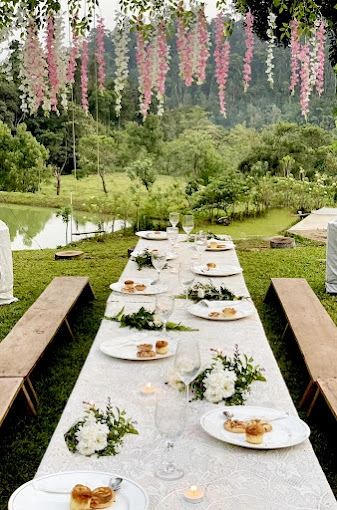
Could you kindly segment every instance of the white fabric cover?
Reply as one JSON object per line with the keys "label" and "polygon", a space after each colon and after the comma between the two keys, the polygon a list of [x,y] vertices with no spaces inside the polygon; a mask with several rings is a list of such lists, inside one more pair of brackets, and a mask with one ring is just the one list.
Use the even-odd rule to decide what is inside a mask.
{"label": "white fabric cover", "polygon": [[9,230],[7,226],[4,222],[0,220],[0,305],[9,304],[18,300],[18,299],[13,296],[13,267],[11,245],[10,239]]}
{"label": "white fabric cover", "polygon": [[332,294],[337,294],[337,217],[328,222],[327,231],[327,243],[326,266],[326,292]]}

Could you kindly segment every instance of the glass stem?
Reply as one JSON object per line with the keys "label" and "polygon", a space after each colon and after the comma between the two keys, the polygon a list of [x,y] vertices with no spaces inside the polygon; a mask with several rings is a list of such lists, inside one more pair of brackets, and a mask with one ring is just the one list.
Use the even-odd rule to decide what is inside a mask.
{"label": "glass stem", "polygon": [[168,440],[166,444],[167,458],[167,463],[165,469],[166,472],[171,473],[175,471],[175,465],[173,459],[174,449],[173,451],[174,445],[174,441],[170,440]]}
{"label": "glass stem", "polygon": [[186,384],[186,403],[188,406],[189,400],[189,384]]}
{"label": "glass stem", "polygon": [[163,319],[163,336],[166,337],[167,335],[167,320],[165,319]]}

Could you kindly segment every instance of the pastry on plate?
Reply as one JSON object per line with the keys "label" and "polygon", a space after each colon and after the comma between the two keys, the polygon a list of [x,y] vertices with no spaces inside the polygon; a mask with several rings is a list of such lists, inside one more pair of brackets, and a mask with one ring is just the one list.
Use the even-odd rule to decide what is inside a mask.
{"label": "pastry on plate", "polygon": [[235,317],[237,313],[237,310],[231,307],[227,307],[223,309],[222,312],[224,316],[224,317],[229,318]]}
{"label": "pastry on plate", "polygon": [[252,425],[258,423],[262,425],[264,429],[264,432],[268,432],[272,431],[272,427],[271,423],[265,420],[257,419],[252,419],[254,420],[250,420],[247,422],[247,426],[250,425]]}
{"label": "pastry on plate", "polygon": [[70,495],[70,510],[90,510],[90,506],[91,502],[92,492],[90,488],[80,484],[76,484],[73,488]]}
{"label": "pastry on plate", "polygon": [[223,317],[223,316],[222,312],[213,311],[208,314],[208,317],[213,318],[219,318]]}
{"label": "pastry on plate", "polygon": [[168,342],[163,340],[158,340],[156,343],[156,353],[162,355],[167,354],[168,350]]}
{"label": "pastry on plate", "polygon": [[207,263],[207,270],[216,268],[216,264],[214,263]]}
{"label": "pastry on plate", "polygon": [[138,291],[145,291],[146,289],[146,285],[144,284],[136,284],[134,288]]}
{"label": "pastry on plate", "polygon": [[264,436],[265,430],[261,423],[259,421],[255,421],[255,423],[253,423],[246,425],[245,431],[246,437],[246,441],[252,444],[262,444]]}
{"label": "pastry on plate", "polygon": [[151,344],[141,344],[137,345],[138,352],[139,351],[146,352],[154,350],[153,349],[153,345]]}
{"label": "pastry on plate", "polygon": [[237,433],[245,433],[246,427],[246,426],[245,422],[238,420],[229,419],[225,421],[224,426],[225,429],[230,432]]}
{"label": "pastry on plate", "polygon": [[112,505],[112,504],[115,500],[115,492],[109,487],[105,486],[103,487],[99,487],[95,489],[92,491],[91,504],[91,509],[101,509],[106,508]]}
{"label": "pastry on plate", "polygon": [[122,290],[122,292],[129,293],[134,293],[135,291],[135,287],[123,287]]}
{"label": "pastry on plate", "polygon": [[154,351],[150,350],[151,351],[138,351],[137,353],[137,357],[140,358],[151,358],[156,357],[156,353]]}
{"label": "pastry on plate", "polygon": [[217,242],[213,241],[211,241],[208,245],[208,247],[212,249],[216,249],[218,247]]}
{"label": "pastry on plate", "polygon": [[124,287],[127,288],[133,288],[134,286],[134,281],[132,280],[128,280],[124,281]]}

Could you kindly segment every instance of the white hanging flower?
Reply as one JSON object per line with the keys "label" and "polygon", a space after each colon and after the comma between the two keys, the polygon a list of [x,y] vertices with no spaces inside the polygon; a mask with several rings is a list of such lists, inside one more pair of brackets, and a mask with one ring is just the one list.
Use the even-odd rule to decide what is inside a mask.
{"label": "white hanging flower", "polygon": [[115,55],[116,55],[115,62],[116,66],[115,79],[115,84],[114,89],[116,94],[116,98],[115,111],[118,118],[122,108],[122,94],[126,84],[129,72],[128,68],[129,56],[128,44],[129,42],[129,31],[127,26],[123,26],[126,20],[121,20],[114,33]]}
{"label": "white hanging flower", "polygon": [[267,42],[268,46],[267,50],[266,69],[267,79],[270,84],[270,87],[273,88],[274,84],[274,74],[273,72],[274,66],[273,62],[274,58],[274,49],[276,45],[276,37],[274,32],[276,28],[276,16],[274,13],[270,12],[268,16],[268,25],[267,34],[268,40]]}

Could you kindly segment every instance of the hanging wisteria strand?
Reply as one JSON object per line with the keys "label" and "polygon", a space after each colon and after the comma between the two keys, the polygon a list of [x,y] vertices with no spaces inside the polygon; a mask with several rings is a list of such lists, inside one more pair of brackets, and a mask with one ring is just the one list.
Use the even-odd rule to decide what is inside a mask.
{"label": "hanging wisteria strand", "polygon": [[88,96],[88,63],[89,59],[88,54],[88,40],[84,39],[82,43],[82,52],[81,59],[82,57],[81,74],[81,97],[82,107],[87,113],[89,109]]}
{"label": "hanging wisteria strand", "polygon": [[198,34],[198,42],[199,58],[198,58],[196,74],[197,78],[197,84],[199,85],[204,83],[206,79],[206,65],[210,54],[209,49],[210,42],[205,13],[204,6],[198,11],[198,20],[197,24]]}
{"label": "hanging wisteria strand", "polygon": [[71,46],[69,50],[69,56],[67,74],[67,80],[69,84],[71,84],[75,83],[75,73],[77,65],[77,61],[76,61],[79,55],[79,37],[77,36],[75,28],[73,26],[72,31],[72,41]]}
{"label": "hanging wisteria strand", "polygon": [[140,94],[140,111],[144,119],[148,114],[151,102],[152,94],[152,81],[151,58],[151,46],[149,47],[148,41],[145,41],[144,35],[141,30],[137,30],[136,37],[136,59],[138,70],[139,87],[138,87]]}
{"label": "hanging wisteria strand", "polygon": [[317,59],[318,63],[316,75],[316,90],[320,96],[324,91],[324,76],[325,54],[324,50],[326,39],[326,33],[325,24],[323,20],[319,20],[316,34],[317,46]]}
{"label": "hanging wisteria strand", "polygon": [[[67,79],[67,73],[69,65],[69,57],[65,43],[64,45],[65,37],[64,16],[61,14],[54,16],[54,57],[56,66],[58,86],[55,94],[59,94],[59,102],[64,109],[67,109],[68,105],[67,94],[69,85]],[[57,114],[58,112],[57,108],[56,110]]]}
{"label": "hanging wisteria strand", "polygon": [[51,107],[52,111],[57,111],[57,94],[59,89],[58,74],[55,53],[55,49],[56,47],[54,39],[54,20],[52,17],[48,17],[47,22],[46,47],[48,67],[48,71],[50,84],[50,93]]}
{"label": "hanging wisteria strand", "polygon": [[156,87],[157,91],[158,108],[157,112],[160,117],[164,112],[164,106],[165,88],[166,76],[169,69],[169,48],[167,43],[166,32],[166,24],[164,20],[158,25],[157,38],[157,49],[158,53],[157,57],[158,61],[158,71]]}
{"label": "hanging wisteria strand", "polygon": [[267,79],[269,83],[272,89],[274,85],[274,71],[273,73],[274,66],[273,62],[274,58],[274,49],[276,45],[276,38],[275,34],[276,24],[276,15],[271,11],[268,16],[268,21],[267,38],[268,36],[267,45],[267,50],[266,69]]}
{"label": "hanging wisteria strand", "polygon": [[307,117],[309,110],[309,101],[311,89],[310,82],[310,54],[309,56],[310,49],[310,45],[308,40],[301,46],[300,55],[301,69],[300,73],[301,81],[300,100],[301,108],[301,112],[304,117]]}
{"label": "hanging wisteria strand", "polygon": [[253,14],[249,11],[246,16],[245,20],[244,29],[246,36],[245,44],[246,46],[246,51],[244,59],[243,74],[243,79],[244,91],[246,92],[249,86],[249,82],[251,81],[251,64],[253,56],[254,46],[254,39],[253,28],[254,18]]}
{"label": "hanging wisteria strand", "polygon": [[176,39],[177,49],[179,57],[179,74],[184,81],[186,86],[191,86],[193,82],[192,75],[193,70],[192,67],[192,55],[191,34],[185,26],[183,20],[183,19],[180,15],[179,11],[177,11],[177,30]]}
{"label": "hanging wisteria strand", "polygon": [[128,44],[130,40],[128,27],[126,19],[120,19],[114,32],[115,58],[116,70],[115,72],[114,89],[116,96],[115,110],[117,118],[120,116],[122,108],[122,97],[125,86],[126,85],[129,73],[128,65],[129,59],[129,55]]}
{"label": "hanging wisteria strand", "polygon": [[98,86],[99,90],[104,91],[105,89],[104,82],[105,84],[105,74],[104,43],[104,36],[105,30],[104,21],[102,17],[98,17],[97,28],[97,39],[96,43],[97,47],[95,55],[97,62],[97,74]]}
{"label": "hanging wisteria strand", "polygon": [[222,15],[218,14],[215,20],[216,32],[215,49],[214,54],[216,69],[216,78],[218,85],[218,93],[221,113],[226,117],[226,111],[225,92],[229,66],[230,44],[224,33],[224,19]]}
{"label": "hanging wisteria strand", "polygon": [[295,88],[299,81],[299,73],[300,55],[301,47],[299,35],[299,22],[295,19],[290,23],[291,33],[291,39],[290,43],[291,49],[291,76],[289,89],[293,95],[295,92]]}

